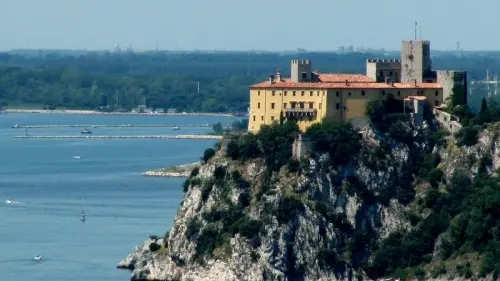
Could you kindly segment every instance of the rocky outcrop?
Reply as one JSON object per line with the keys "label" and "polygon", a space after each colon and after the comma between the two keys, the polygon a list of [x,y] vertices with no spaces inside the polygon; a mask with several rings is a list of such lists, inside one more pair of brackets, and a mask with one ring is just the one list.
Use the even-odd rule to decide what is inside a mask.
{"label": "rocky outcrop", "polygon": [[[405,170],[411,160],[410,146],[380,136],[369,129],[362,131],[364,146],[358,157],[347,165],[333,169],[328,168],[329,156],[325,155],[303,160],[297,172],[285,167],[277,172],[269,173],[262,159],[256,159],[242,163],[231,161],[220,151],[209,161],[200,166],[199,173],[187,179],[188,188],[172,228],[165,239],[165,249],[151,253],[150,244],[155,242],[149,239],[142,246],[135,249],[118,267],[132,269],[132,280],[219,280],[223,281],[244,280],[252,281],[269,280],[283,281],[302,280],[316,281],[366,279],[366,274],[349,263],[341,262],[371,255],[362,247],[357,249],[352,237],[357,235],[368,235],[379,241],[395,231],[412,227],[405,215],[408,207],[401,204],[389,193],[387,202],[382,203],[369,196],[392,192],[387,187],[401,181]],[[496,151],[498,144],[495,132],[482,132],[477,146],[466,148],[460,148],[453,145],[438,151],[443,159],[442,168],[446,175],[463,164],[465,151],[479,159],[485,152]],[[493,156],[493,170],[500,166],[499,156]],[[412,144],[413,149],[427,146],[426,141]],[[375,160],[376,151],[384,148],[386,153]]]}
{"label": "rocky outcrop", "polygon": [[199,168],[200,164],[197,162],[195,163],[187,164],[169,167],[169,168],[153,170],[147,171],[142,174],[143,176],[164,177],[182,177],[186,178],[190,176],[191,172],[196,168]]}

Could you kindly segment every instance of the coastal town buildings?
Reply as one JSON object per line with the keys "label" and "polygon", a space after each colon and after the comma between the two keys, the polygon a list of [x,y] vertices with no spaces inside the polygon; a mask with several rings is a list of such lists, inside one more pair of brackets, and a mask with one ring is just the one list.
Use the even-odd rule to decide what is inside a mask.
{"label": "coastal town buildings", "polygon": [[397,99],[410,99],[415,100],[415,96],[425,97],[425,102],[436,107],[443,106],[453,95],[455,103],[466,103],[467,83],[467,73],[463,71],[443,70],[432,70],[429,41],[416,40],[402,42],[400,59],[366,60],[366,74],[319,73],[312,70],[312,62],[308,60],[291,60],[291,77],[285,78],[280,70],[269,76],[269,80],[250,86],[249,132],[257,132],[262,125],[285,120],[296,120],[302,132],[313,124],[326,120],[337,123],[350,122],[357,124],[366,124],[365,110],[369,101],[382,99],[392,96]]}

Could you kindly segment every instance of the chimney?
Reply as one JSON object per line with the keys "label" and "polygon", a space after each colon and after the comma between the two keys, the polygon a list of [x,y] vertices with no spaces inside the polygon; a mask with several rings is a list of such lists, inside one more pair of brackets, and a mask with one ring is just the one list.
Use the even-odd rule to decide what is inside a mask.
{"label": "chimney", "polygon": [[276,82],[281,82],[282,80],[282,74],[280,69],[277,69],[276,76]]}
{"label": "chimney", "polygon": [[414,83],[414,86],[417,86],[417,79],[413,79]]}
{"label": "chimney", "polygon": [[269,74],[269,84],[274,84],[275,82],[275,76],[271,74],[270,76]]}
{"label": "chimney", "polygon": [[390,77],[385,77],[385,83],[388,84],[390,83]]}
{"label": "chimney", "polygon": [[348,85],[348,80],[346,78],[345,83],[345,85]]}

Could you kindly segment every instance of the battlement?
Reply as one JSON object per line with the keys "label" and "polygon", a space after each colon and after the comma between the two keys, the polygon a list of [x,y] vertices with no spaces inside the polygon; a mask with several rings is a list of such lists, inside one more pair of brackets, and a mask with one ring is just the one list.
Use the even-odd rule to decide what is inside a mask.
{"label": "battlement", "polygon": [[401,42],[408,44],[412,44],[421,42],[424,45],[430,45],[430,40],[404,40]]}
{"label": "battlement", "polygon": [[309,65],[311,64],[311,61],[309,60],[291,60],[291,64]]}
{"label": "battlement", "polygon": [[370,63],[400,63],[401,61],[401,59],[367,59],[367,62]]}

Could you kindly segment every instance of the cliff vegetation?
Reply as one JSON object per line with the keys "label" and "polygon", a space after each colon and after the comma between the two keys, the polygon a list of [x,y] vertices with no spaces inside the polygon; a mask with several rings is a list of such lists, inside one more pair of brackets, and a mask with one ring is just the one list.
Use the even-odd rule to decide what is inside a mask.
{"label": "cliff vegetation", "polygon": [[200,168],[194,170],[183,186],[185,195],[173,226],[163,238],[153,237],[120,263],[120,267],[133,268],[133,280],[362,280],[394,276],[403,280],[447,278],[496,280],[500,271],[500,189],[497,171],[500,166],[498,133],[500,128],[499,124],[484,124],[478,130],[476,143],[464,143],[438,128],[427,111],[424,124],[417,124],[407,115],[399,114],[393,99],[385,102],[375,102],[369,105],[368,111],[372,125],[360,131],[349,124],[335,125],[326,122],[312,126],[305,134],[310,152],[301,158],[292,157],[292,146],[299,132],[297,125],[291,122],[266,126],[257,134],[238,135],[227,141],[205,151]]}

